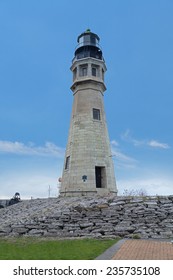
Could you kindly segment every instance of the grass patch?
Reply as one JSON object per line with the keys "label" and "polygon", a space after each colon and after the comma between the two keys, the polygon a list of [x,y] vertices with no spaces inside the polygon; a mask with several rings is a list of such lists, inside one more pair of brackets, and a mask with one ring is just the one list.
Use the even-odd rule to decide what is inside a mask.
{"label": "grass patch", "polygon": [[108,240],[87,239],[67,240],[46,240],[35,238],[13,238],[11,239],[0,239],[0,260],[90,260],[94,259],[108,248],[117,242],[120,239]]}

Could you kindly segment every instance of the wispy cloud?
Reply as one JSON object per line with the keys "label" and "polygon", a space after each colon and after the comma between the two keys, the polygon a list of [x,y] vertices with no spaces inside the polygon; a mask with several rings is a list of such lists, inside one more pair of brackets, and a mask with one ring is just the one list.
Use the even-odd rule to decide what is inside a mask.
{"label": "wispy cloud", "polygon": [[147,143],[147,144],[152,147],[157,148],[167,149],[171,147],[168,145],[169,144],[159,142],[155,140],[152,140]]}
{"label": "wispy cloud", "polygon": [[145,139],[141,140],[135,139],[135,138],[131,136],[131,133],[129,129],[127,129],[121,136],[121,138],[125,141],[130,142],[135,146],[148,146],[154,148],[165,149],[169,149],[170,147],[167,143],[163,143],[157,140],[147,140]]}
{"label": "wispy cloud", "polygon": [[166,177],[159,177],[159,173],[158,176],[154,178],[148,178],[144,177],[132,179],[122,179],[117,181],[118,191],[119,189],[119,195],[122,195],[126,189],[130,192],[130,191],[134,190],[135,191],[143,189],[148,195],[172,195],[172,181],[171,177],[170,179]]}
{"label": "wispy cloud", "polygon": [[129,156],[122,152],[121,151],[119,147],[118,147],[119,145],[117,141],[113,140],[111,142],[111,147],[112,155],[115,159],[115,160],[119,166],[122,166],[130,168],[134,168],[136,165],[138,161],[132,157]]}
{"label": "wispy cloud", "polygon": [[119,146],[118,142],[116,140],[112,140],[111,143],[112,146]]}
{"label": "wispy cloud", "polygon": [[124,141],[132,143],[134,146],[138,146],[143,145],[145,144],[145,140],[138,140],[132,137],[131,134],[130,130],[128,128],[121,136],[122,140],[124,140]]}
{"label": "wispy cloud", "polygon": [[57,196],[59,191],[59,187],[58,183],[57,174],[52,172],[52,170],[48,169],[47,171],[43,170],[37,169],[37,172],[31,170],[22,172],[22,174],[20,170],[16,170],[16,173],[14,174],[9,173],[4,175],[0,177],[0,183],[1,187],[0,192],[0,199],[5,198],[10,198],[16,193],[14,192],[18,192],[22,195],[21,196],[22,199],[27,198],[31,198],[31,197],[35,198],[42,197],[48,197],[49,189],[50,187],[50,195],[53,196]]}
{"label": "wispy cloud", "polygon": [[4,141],[0,141],[0,153],[4,153],[20,155],[28,155],[28,156],[32,155],[39,156],[48,156],[59,157],[63,157],[64,153],[64,149],[57,146],[53,143],[49,142],[46,142],[44,146],[36,146],[35,144],[31,143],[25,144],[21,142]]}

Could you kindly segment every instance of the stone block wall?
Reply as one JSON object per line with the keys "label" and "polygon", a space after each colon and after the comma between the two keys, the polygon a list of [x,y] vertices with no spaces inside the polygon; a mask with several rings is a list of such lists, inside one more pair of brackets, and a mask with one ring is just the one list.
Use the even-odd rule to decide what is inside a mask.
{"label": "stone block wall", "polygon": [[0,236],[32,236],[55,237],[61,238],[80,237],[105,238],[114,238],[117,236],[129,238],[146,238],[173,239],[173,196],[151,197],[116,197],[110,196],[108,197],[97,197],[93,198],[89,197],[84,197],[80,198],[74,197],[60,198],[40,199],[24,201],[6,208],[0,209]]}

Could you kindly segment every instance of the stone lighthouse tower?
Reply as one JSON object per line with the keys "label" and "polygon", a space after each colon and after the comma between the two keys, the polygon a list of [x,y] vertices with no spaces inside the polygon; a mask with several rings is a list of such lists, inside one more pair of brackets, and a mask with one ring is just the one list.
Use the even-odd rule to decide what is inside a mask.
{"label": "stone lighthouse tower", "polygon": [[72,62],[71,70],[73,74],[73,82],[71,89],[73,92],[74,99],[69,134],[64,164],[60,194],[62,196],[79,196],[86,195],[91,196],[96,194],[103,195],[111,193],[117,194],[113,163],[111,155],[110,144],[107,127],[104,108],[103,99],[104,92],[106,89],[104,82],[104,76],[106,71],[106,67],[102,52],[99,46],[99,36],[88,30],[79,36],[77,40],[78,44]]}

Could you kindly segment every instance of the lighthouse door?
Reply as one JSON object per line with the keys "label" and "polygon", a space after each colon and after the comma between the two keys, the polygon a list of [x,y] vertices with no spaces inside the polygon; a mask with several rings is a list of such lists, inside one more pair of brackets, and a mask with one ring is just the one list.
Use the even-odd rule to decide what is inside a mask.
{"label": "lighthouse door", "polygon": [[102,188],[106,187],[106,180],[105,167],[101,167],[97,166],[95,168],[95,176],[96,184],[96,188]]}
{"label": "lighthouse door", "polygon": [[95,172],[96,184],[96,188],[101,188],[102,187],[101,184],[101,167],[95,167]]}

